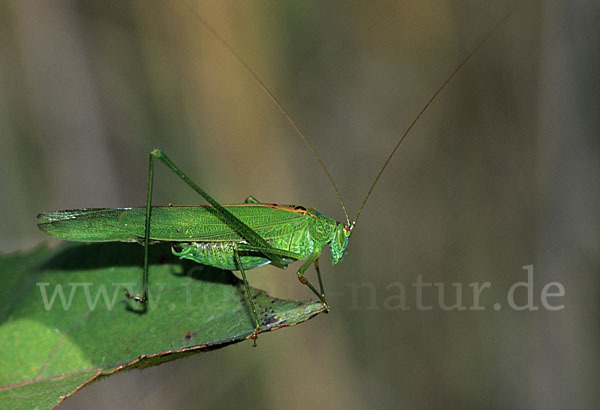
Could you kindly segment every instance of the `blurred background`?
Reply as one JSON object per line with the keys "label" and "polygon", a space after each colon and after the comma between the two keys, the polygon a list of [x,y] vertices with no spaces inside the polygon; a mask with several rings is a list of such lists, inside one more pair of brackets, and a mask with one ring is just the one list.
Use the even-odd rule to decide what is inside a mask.
{"label": "blurred background", "polygon": [[[592,409],[598,407],[599,349],[599,205],[600,3],[585,1],[525,1],[475,55],[429,109],[401,147],[374,192],[351,239],[348,256],[333,268],[326,254],[321,263],[332,311],[300,326],[261,336],[256,350],[248,342],[141,371],[126,372],[88,386],[60,408],[259,408],[263,409],[474,408]],[[250,194],[265,202],[304,204],[341,221],[344,217],[328,181],[305,146],[248,73],[199,22],[192,9],[223,36],[276,95],[314,145],[339,186],[352,218],[398,137],[444,80],[511,8],[511,2],[447,1],[243,1],[61,1],[3,0],[0,5],[0,251],[7,253],[55,242],[37,230],[35,216],[39,211],[70,208],[138,206],[146,200],[148,152],[159,146],[198,183],[222,203],[240,203]],[[280,297],[311,298],[292,272],[268,267],[250,272],[250,283]],[[201,204],[201,199],[162,166],[157,169],[156,204]],[[540,309],[519,311],[509,308],[506,297],[513,284],[527,280],[526,265],[533,265],[532,302]],[[566,295],[548,299],[557,311],[544,309],[540,298],[545,285],[559,281]],[[476,311],[471,284],[491,284],[482,294]],[[418,280],[438,286],[425,288],[420,302],[414,285]],[[522,287],[515,292],[517,305],[527,305],[527,291]],[[456,303],[458,286],[463,310],[442,308]]]}

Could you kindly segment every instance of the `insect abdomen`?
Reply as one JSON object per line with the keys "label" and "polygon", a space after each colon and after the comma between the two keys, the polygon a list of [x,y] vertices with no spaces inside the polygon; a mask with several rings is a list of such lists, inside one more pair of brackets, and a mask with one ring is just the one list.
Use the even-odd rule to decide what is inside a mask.
{"label": "insect abdomen", "polygon": [[[192,260],[199,263],[227,270],[238,270],[239,268],[236,264],[234,258],[234,248],[237,244],[246,243],[235,241],[198,241],[196,242],[177,242],[173,243],[172,248],[174,254],[179,257]],[[306,259],[314,251],[314,243],[307,233],[309,229],[300,229],[291,233],[287,232],[276,232],[278,231],[275,227],[271,232],[271,236],[267,238],[269,245],[277,249],[294,252],[302,260]],[[245,270],[263,266],[272,261],[258,252],[240,251],[240,257]],[[292,262],[296,259],[286,258],[287,264]]]}
{"label": "insect abdomen", "polygon": [[[234,258],[234,247],[237,242],[200,242],[182,243],[178,242],[173,244],[172,249],[174,254],[182,258],[192,260],[199,263],[227,270],[238,270],[239,268],[236,264]],[[263,256],[258,256],[241,253],[241,258],[244,269],[252,269],[270,263],[270,260]]]}

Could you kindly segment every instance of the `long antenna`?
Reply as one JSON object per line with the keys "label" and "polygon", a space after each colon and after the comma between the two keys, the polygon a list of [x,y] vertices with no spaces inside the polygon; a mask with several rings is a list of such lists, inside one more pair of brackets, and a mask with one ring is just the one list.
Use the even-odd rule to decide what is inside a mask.
{"label": "long antenna", "polygon": [[407,136],[429,107],[455,76],[471,58],[508,18],[512,13],[512,9],[497,24],[478,44],[464,59],[437,90],[427,102],[409,126],[402,135],[390,154],[374,180],[365,197],[352,223],[351,229],[355,226],[358,219],[370,196],[383,173],[398,149]]}
{"label": "long antenna", "polygon": [[192,12],[200,22],[225,48],[256,81],[262,90],[271,100],[276,107],[284,116],[309,149],[325,173],[334,190],[336,195],[345,215],[347,226],[350,225],[349,215],[342,198],[341,194],[330,173],[312,145],[284,107],[260,78],[219,33],[211,27],[187,1],[183,1],[188,5]]}
{"label": "long antenna", "polygon": [[386,168],[404,140],[429,107],[463,67],[511,15],[513,10],[507,13],[496,25],[477,45],[463,60],[426,103],[412,122],[402,135],[375,178],[366,195],[352,223],[351,222],[340,192],[331,175],[323,162],[312,145],[287,111],[266,85],[250,67],[218,32],[212,28],[188,2],[184,0],[195,16],[199,21],[225,48],[254,79],[265,94],[270,98],[273,103],[286,119],[312,153],[326,175],[334,190],[337,198],[344,212],[346,220],[346,225],[353,229],[368,200]]}

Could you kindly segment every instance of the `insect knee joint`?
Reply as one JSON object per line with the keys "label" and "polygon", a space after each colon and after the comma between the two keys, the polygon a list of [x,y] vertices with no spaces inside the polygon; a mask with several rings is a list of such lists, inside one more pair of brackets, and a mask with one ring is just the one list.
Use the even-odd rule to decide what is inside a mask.
{"label": "insect knee joint", "polygon": [[307,280],[304,277],[302,273],[299,272],[297,273],[298,279],[301,283],[305,285],[307,284]]}

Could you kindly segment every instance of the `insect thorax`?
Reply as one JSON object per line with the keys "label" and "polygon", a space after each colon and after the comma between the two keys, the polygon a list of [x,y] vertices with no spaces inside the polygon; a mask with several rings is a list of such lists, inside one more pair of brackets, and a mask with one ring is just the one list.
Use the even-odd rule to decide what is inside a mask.
{"label": "insect thorax", "polygon": [[332,260],[334,265],[341,261],[346,251],[351,230],[343,224],[323,215],[312,209],[309,212],[317,217],[313,219],[309,232],[311,237],[315,243],[315,246],[323,247],[325,244],[329,244]]}

